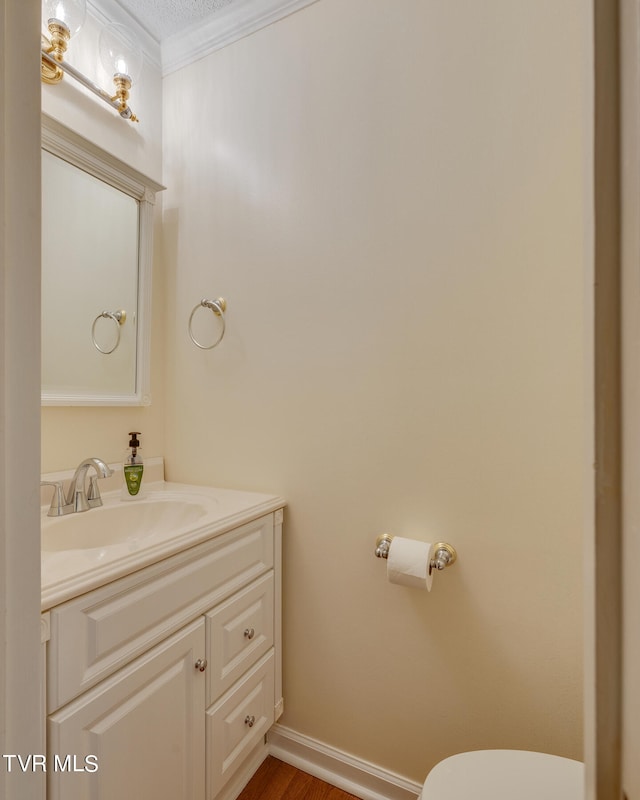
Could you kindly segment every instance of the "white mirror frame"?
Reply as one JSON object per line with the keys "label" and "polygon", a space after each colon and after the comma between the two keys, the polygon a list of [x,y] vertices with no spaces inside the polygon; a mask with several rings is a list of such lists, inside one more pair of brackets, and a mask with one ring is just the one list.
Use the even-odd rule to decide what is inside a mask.
{"label": "white mirror frame", "polygon": [[153,209],[155,204],[155,194],[166,188],[134,169],[46,114],[42,114],[42,148],[136,199],[139,205],[138,296],[138,310],[136,344],[136,387],[134,393],[113,394],[105,395],[98,393],[66,393],[42,392],[40,402],[44,406],[149,406],[151,401],[150,388],[151,291],[152,276]]}

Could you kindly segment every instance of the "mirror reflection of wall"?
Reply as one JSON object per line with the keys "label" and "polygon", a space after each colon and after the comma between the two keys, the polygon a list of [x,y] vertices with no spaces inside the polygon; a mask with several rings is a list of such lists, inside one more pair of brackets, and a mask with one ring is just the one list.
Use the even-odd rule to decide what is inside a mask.
{"label": "mirror reflection of wall", "polygon": [[153,223],[156,193],[165,187],[51,117],[42,114],[42,404],[64,406],[133,406],[150,404],[150,339]]}
{"label": "mirror reflection of wall", "polygon": [[[47,151],[42,152],[42,213],[43,235],[42,271],[42,387],[44,392],[66,394],[70,393],[131,394],[136,391],[136,339],[138,272],[138,203],[136,199]],[[126,310],[126,320],[121,326],[112,318],[99,316],[103,311]],[[93,343],[94,338],[99,348],[112,353],[101,353]]]}

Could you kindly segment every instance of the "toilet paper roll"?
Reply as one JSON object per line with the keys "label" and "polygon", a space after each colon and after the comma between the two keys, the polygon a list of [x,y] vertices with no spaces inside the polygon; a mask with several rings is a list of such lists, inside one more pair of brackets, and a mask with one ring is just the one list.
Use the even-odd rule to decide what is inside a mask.
{"label": "toilet paper roll", "polygon": [[391,543],[387,561],[387,577],[390,583],[416,588],[431,590],[433,576],[430,564],[434,554],[434,544],[395,536]]}

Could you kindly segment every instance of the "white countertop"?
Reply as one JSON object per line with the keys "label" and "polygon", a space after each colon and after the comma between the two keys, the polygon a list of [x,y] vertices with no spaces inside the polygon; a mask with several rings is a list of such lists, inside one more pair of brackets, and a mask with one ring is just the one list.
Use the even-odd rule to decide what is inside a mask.
{"label": "white countertop", "polygon": [[[45,610],[221,534],[284,506],[286,502],[279,496],[158,481],[145,484],[143,498],[123,501],[119,490],[103,493],[103,507],[58,518],[45,516],[47,508],[43,509],[41,571],[41,610]],[[159,503],[167,510],[167,520],[160,525],[153,523],[158,516]],[[115,521],[113,541],[102,533]],[[70,546],[60,550],[57,544],[69,537]],[[190,513],[182,517],[180,510],[185,502]],[[73,541],[81,541],[83,546],[73,547]],[[87,540],[82,539],[86,524]]]}

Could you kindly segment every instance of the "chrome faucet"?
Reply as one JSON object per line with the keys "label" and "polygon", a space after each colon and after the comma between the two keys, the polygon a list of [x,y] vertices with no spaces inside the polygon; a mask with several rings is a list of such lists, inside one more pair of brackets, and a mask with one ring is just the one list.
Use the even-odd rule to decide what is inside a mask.
{"label": "chrome faucet", "polygon": [[[82,461],[77,468],[71,481],[65,498],[62,481],[51,482],[41,481],[41,485],[53,485],[55,489],[48,514],[48,516],[60,516],[85,511],[102,505],[98,484],[98,479],[111,476],[113,472],[109,466],[102,460],[98,458],[89,458]],[[86,486],[86,478],[88,471],[92,466],[97,473],[90,478],[88,492]]]}
{"label": "chrome faucet", "polygon": [[47,516],[62,516],[73,512],[73,506],[66,503],[66,499],[64,494],[64,490],[62,481],[41,481],[40,486],[53,486],[55,489]]}
{"label": "chrome faucet", "polygon": [[[82,512],[102,505],[100,494],[97,482],[99,478],[105,478],[111,476],[113,472],[105,462],[98,458],[88,458],[81,462],[76,470],[69,486],[66,501],[67,505],[73,505],[73,512]],[[96,475],[91,477],[88,493],[86,487],[86,477],[88,470],[92,467],[96,470]]]}

